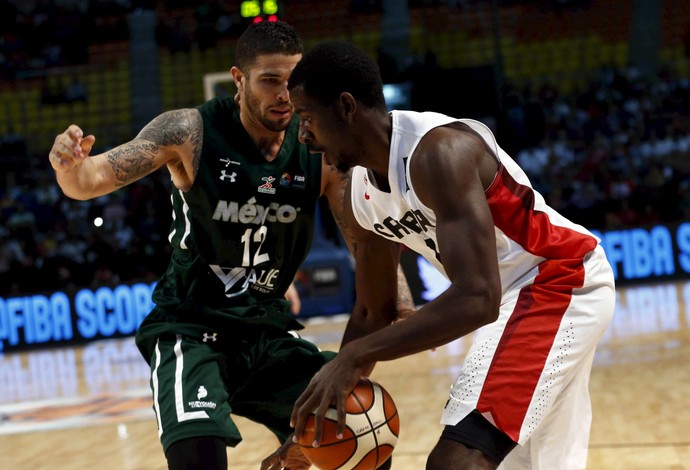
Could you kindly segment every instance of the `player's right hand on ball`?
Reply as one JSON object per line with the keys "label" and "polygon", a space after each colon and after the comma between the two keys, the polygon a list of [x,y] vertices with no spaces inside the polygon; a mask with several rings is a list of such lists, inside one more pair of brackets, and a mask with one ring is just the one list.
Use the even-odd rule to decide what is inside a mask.
{"label": "player's right hand on ball", "polygon": [[80,165],[88,156],[96,139],[93,135],[84,136],[82,129],[73,124],[68,127],[64,132],[56,136],[54,143],[49,153],[49,159],[52,167],[58,173],[65,173]]}

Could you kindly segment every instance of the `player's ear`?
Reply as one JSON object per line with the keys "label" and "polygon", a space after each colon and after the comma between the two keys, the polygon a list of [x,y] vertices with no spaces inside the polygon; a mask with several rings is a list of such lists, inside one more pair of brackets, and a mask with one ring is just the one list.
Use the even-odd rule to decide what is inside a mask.
{"label": "player's ear", "polygon": [[242,81],[244,77],[244,73],[238,68],[239,67],[233,66],[230,71],[238,91],[241,91],[241,88],[243,85]]}
{"label": "player's ear", "polygon": [[342,117],[346,120],[351,120],[357,109],[357,102],[351,94],[347,92],[340,93],[339,102],[339,106]]}

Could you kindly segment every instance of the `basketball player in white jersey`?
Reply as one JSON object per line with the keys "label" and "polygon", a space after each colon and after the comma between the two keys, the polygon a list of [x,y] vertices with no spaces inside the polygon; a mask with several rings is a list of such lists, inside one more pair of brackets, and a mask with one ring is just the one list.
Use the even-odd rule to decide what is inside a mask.
{"label": "basketball player in white jersey", "polygon": [[[426,112],[386,111],[377,65],[363,51],[347,43],[323,43],[306,54],[292,73],[288,86],[295,111],[301,118],[300,138],[315,152],[323,152],[328,162],[342,170],[353,168],[344,220],[356,231],[355,246],[375,235],[380,243],[356,251],[357,306],[349,322],[339,354],[316,375],[296,403],[292,416],[296,436],[301,436],[307,417],[314,409],[317,415],[316,445],[320,441],[323,415],[331,403],[337,405],[342,428],[344,398],[371,363],[396,359],[436,347],[475,331],[475,341],[452,388],[440,422],[446,426],[427,461],[427,469],[581,469],[586,465],[591,413],[588,384],[595,348],[612,317],[615,299],[613,274],[598,239],[582,226],[572,223],[547,205],[514,160],[501,149],[490,130],[479,122]],[[420,253],[451,281],[450,287],[408,319],[367,334],[359,334],[377,313],[366,306],[395,301],[395,285],[384,285],[379,279],[390,279],[398,260],[400,243]],[[443,90],[470,94],[472,90]]]}

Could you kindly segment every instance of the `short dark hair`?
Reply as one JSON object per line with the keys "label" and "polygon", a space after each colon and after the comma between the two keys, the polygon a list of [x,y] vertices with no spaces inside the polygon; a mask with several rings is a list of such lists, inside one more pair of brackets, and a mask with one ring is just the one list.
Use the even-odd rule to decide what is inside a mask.
{"label": "short dark hair", "polygon": [[329,41],[317,45],[307,52],[292,72],[288,84],[289,90],[301,86],[307,95],[314,98],[322,104],[328,106],[334,103],[342,92],[348,92],[357,100],[372,108],[386,108],[382,81],[379,69],[376,63],[365,51],[350,43],[337,41]]}
{"label": "short dark hair", "polygon": [[294,55],[303,53],[303,45],[294,28],[285,22],[279,21],[261,21],[263,22],[253,23],[243,32],[238,41],[236,48],[235,62],[237,67],[246,72],[249,67],[254,63],[257,56],[269,54],[279,54]]}

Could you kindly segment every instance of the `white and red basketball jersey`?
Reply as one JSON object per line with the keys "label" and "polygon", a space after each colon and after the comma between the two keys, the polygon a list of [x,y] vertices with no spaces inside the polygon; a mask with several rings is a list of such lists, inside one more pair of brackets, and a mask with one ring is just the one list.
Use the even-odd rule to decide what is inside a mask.
{"label": "white and red basketball jersey", "polygon": [[[585,228],[566,219],[549,207],[539,193],[533,189],[526,175],[508,154],[499,147],[491,131],[482,123],[468,119],[458,119],[431,112],[393,111],[389,171],[390,193],[378,190],[365,167],[355,167],[352,176],[352,205],[355,216],[361,226],[405,245],[427,258],[442,273],[446,274],[437,256],[436,225],[434,213],[418,200],[408,170],[413,153],[423,136],[432,129],[456,121],[466,124],[481,136],[499,159],[500,168],[495,180],[485,193],[494,221],[501,281],[504,293],[513,288],[526,276],[531,277],[535,268],[546,259],[581,259],[596,247],[599,240]],[[450,198],[453,194],[453,188],[441,188]]]}
{"label": "white and red basketball jersey", "polygon": [[[431,129],[457,121],[466,124],[481,136],[499,159],[499,170],[485,195],[493,217],[502,290],[499,319],[477,331],[460,373],[451,389],[441,422],[453,426],[475,409],[520,445],[507,456],[499,469],[577,469],[586,465],[591,413],[588,386],[590,371],[596,345],[610,322],[615,304],[615,291],[612,271],[597,238],[583,227],[568,220],[549,207],[514,160],[499,147],[491,131],[475,120],[457,119],[431,112],[393,111],[388,177],[391,192],[380,191],[366,168],[353,168],[351,198],[354,215],[361,226],[407,246],[423,256],[445,275],[445,271],[438,258],[435,214],[417,198],[409,173],[410,162],[420,141]],[[440,188],[450,199],[454,188]]]}

